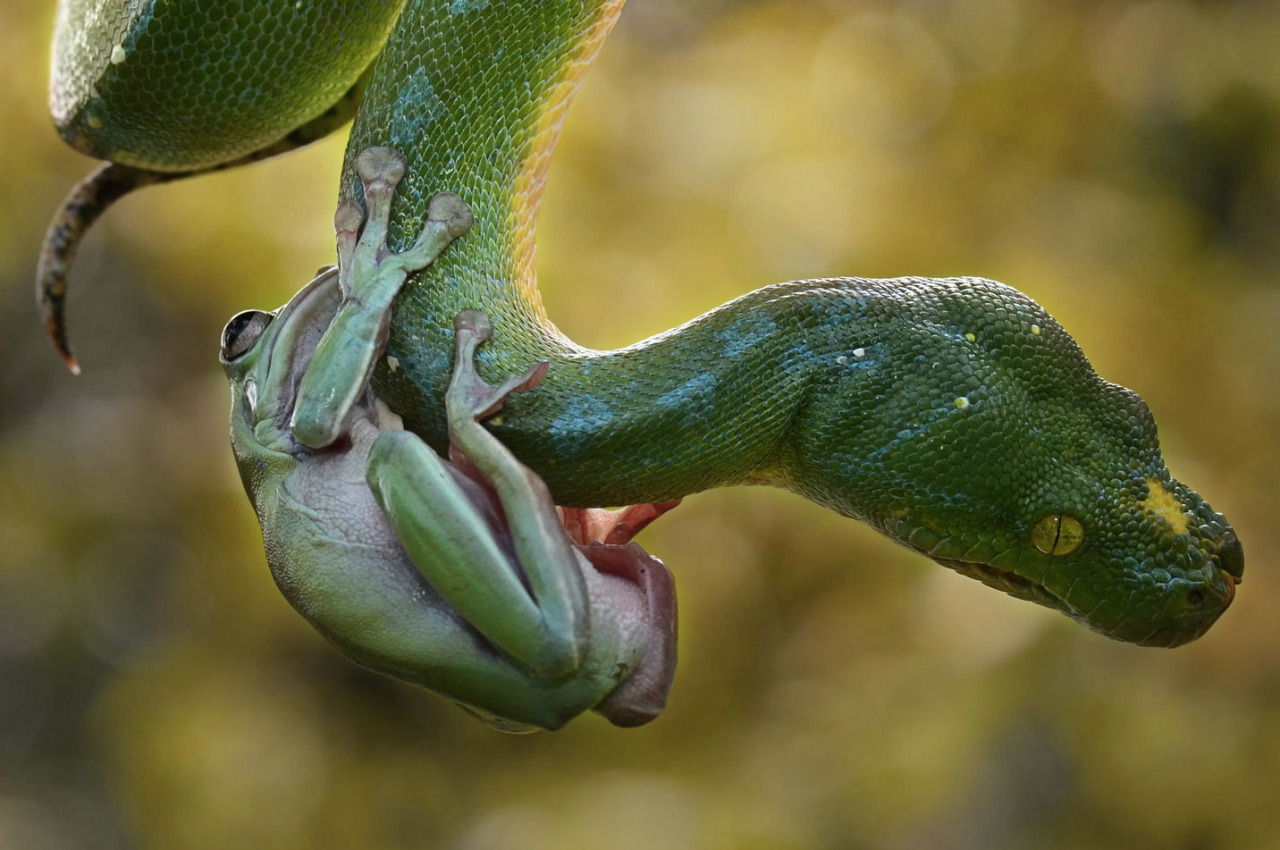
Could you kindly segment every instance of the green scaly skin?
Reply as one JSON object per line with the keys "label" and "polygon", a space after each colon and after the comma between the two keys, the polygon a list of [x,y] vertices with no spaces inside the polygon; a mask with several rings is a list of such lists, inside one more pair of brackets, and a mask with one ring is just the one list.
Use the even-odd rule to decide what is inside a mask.
{"label": "green scaly skin", "polygon": [[270,146],[326,112],[348,92],[381,49],[404,4],[404,0],[149,0],[126,3],[122,0],[60,0],[54,41],[50,109],[63,140],[89,155],[138,168],[168,173],[201,170],[245,157]]}
{"label": "green scaly skin", "polygon": [[[784,486],[842,514],[863,519],[901,543],[1011,594],[1054,607],[1117,639],[1172,646],[1200,636],[1228,605],[1243,561],[1227,520],[1169,475],[1160,454],[1152,417],[1136,394],[1099,379],[1069,335],[1031,299],[1003,285],[981,279],[826,280],[785,283],[750,294],[674,330],[613,353],[583,350],[546,322],[531,274],[539,179],[529,177],[551,151],[548,131],[620,8],[621,3],[410,1],[377,64],[349,141],[348,158],[375,143],[400,149],[408,164],[390,231],[393,248],[421,225],[426,200],[437,191],[457,191],[473,209],[477,221],[466,239],[404,289],[397,304],[388,351],[398,364],[376,374],[376,391],[434,446],[444,447],[443,393],[449,376],[452,316],[465,309],[484,309],[496,329],[486,362],[496,376],[545,358],[552,366],[538,391],[513,399],[493,432],[545,480],[559,503],[581,505],[657,502],[716,486],[752,482]],[[1029,539],[1037,521],[1055,513],[1077,518],[1085,528],[1084,544],[1064,556],[1045,555]],[[1149,505],[1162,505],[1167,493],[1186,517],[1185,534]],[[357,197],[348,166],[343,196]],[[476,80],[521,81],[521,85],[475,85]]]}
{"label": "green scaly skin", "polygon": [[[537,390],[512,400],[493,432],[547,482],[558,502],[572,506],[656,502],[715,486],[749,482],[783,486],[846,515],[864,519],[894,540],[1017,597],[1051,606],[1111,637],[1151,645],[1174,646],[1201,636],[1229,604],[1244,565],[1240,544],[1227,521],[1167,472],[1150,415],[1136,394],[1100,379],[1067,333],[1028,297],[983,279],[822,280],[787,283],[749,294],[675,330],[615,352],[578,348],[545,320],[533,279],[533,236],[542,177],[564,109],[622,6],[607,0],[409,0],[377,61],[350,140],[341,194],[358,200],[353,157],[374,144],[397,148],[408,162],[408,176],[399,188],[389,242],[395,251],[411,242],[436,191],[456,191],[476,213],[471,233],[402,291],[391,328],[388,358],[375,375],[376,392],[437,449],[445,447],[444,393],[451,367],[453,317],[465,309],[483,309],[496,329],[479,362],[489,380],[548,359],[549,375]],[[1043,536],[1045,525],[1083,528],[1083,541]],[[263,47],[253,32],[243,32],[245,56]],[[290,65],[284,49],[275,52],[273,69]]]}

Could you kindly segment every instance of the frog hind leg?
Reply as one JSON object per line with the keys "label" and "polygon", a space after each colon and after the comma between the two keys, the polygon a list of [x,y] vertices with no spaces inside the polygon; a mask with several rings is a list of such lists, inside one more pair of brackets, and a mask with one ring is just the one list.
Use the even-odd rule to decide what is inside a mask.
{"label": "frog hind leg", "polygon": [[[499,411],[510,393],[532,389],[542,380],[547,366],[544,362],[494,388],[475,372],[474,351],[492,335],[492,325],[480,311],[465,311],[456,318],[457,350],[453,379],[446,397],[450,432],[451,455],[459,466],[493,490],[502,504],[517,547],[532,555],[521,557],[532,585],[542,580],[538,566],[563,557],[559,553],[568,541],[600,575],[621,579],[638,590],[645,612],[635,612],[635,592],[613,594],[604,589],[608,582],[587,580],[593,592],[589,618],[612,617],[617,621],[646,622],[645,647],[637,665],[595,709],[618,726],[636,726],[650,721],[663,710],[674,676],[676,661],[676,601],[673,577],[665,565],[630,539],[656,518],[677,506],[680,501],[635,505],[614,511],[555,507],[543,482],[479,423]],[[537,502],[537,511],[520,508]]]}
{"label": "frog hind leg", "polygon": [[453,375],[445,397],[451,456],[470,476],[480,481],[500,503],[511,541],[532,595],[538,600],[549,638],[557,648],[555,654],[571,669],[576,669],[589,636],[587,588],[573,543],[565,533],[546,485],[480,423],[497,412],[512,393],[529,390],[541,382],[548,366],[544,361],[496,386],[486,383],[475,370],[475,352],[492,335],[492,325],[482,312],[466,310],[455,319],[456,354]]}

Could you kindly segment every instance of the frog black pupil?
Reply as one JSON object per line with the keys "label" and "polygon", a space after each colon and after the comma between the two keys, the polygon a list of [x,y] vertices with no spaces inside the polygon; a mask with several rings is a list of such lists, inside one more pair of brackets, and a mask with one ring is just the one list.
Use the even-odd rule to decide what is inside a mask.
{"label": "frog black pupil", "polygon": [[232,360],[244,354],[252,347],[271,318],[271,314],[260,311],[253,310],[239,313],[229,321],[224,331],[222,345],[223,359]]}

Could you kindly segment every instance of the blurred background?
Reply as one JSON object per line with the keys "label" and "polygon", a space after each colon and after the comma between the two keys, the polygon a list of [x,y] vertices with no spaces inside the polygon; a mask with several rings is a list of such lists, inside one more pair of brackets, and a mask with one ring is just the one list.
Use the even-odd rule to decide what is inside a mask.
{"label": "blurred background", "polygon": [[215,358],[220,328],[234,311],[280,305],[332,254],[331,219],[343,139],[251,168],[150,189],[119,204],[86,241],[76,269],[71,321],[85,375],[72,379],[42,337],[30,294],[40,236],[58,201],[93,164],[58,141],[44,107],[53,0],[7,0],[0,8],[0,680],[0,848],[596,848],[1280,848],[1280,448],[1280,3],[981,0],[633,0],[574,108],[552,174],[540,237],[540,273],[549,313],[575,340],[601,348],[633,342],[763,284],[809,276],[984,275],[1016,285],[1040,301],[1075,335],[1103,376],[1140,391],[1156,414],[1169,467],[1234,522],[1249,564],[1233,610],[1200,642],[1170,652],[1111,643],[1052,612],[1009,599],[887,543],[868,529],[780,492],[742,489],[698,495],[644,536],[645,545],[676,571],[681,604],[681,666],[668,711],[649,727],[623,732],[592,714],[558,733],[514,738],[490,731],[437,697],[365,672],[340,658],[289,609],[272,584],[226,441],[227,391]]}

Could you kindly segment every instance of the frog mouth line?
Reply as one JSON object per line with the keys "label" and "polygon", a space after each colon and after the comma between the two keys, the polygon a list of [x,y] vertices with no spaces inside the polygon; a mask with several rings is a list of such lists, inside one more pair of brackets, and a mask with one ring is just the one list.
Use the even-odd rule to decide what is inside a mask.
{"label": "frog mouth line", "polygon": [[283,402],[277,407],[284,426],[292,415],[303,370],[313,354],[320,338],[317,328],[324,330],[340,302],[336,271],[324,271],[301,289],[284,305],[273,312],[274,337],[270,340],[271,346],[267,353],[265,374],[277,376],[278,385],[271,391]]}
{"label": "frog mouth line", "polygon": [[979,581],[985,585],[1001,591],[1015,598],[1036,603],[1060,611],[1066,612],[1070,610],[1063,601],[1043,586],[1010,571],[1001,570],[987,564],[934,557],[933,561],[956,572]]}

